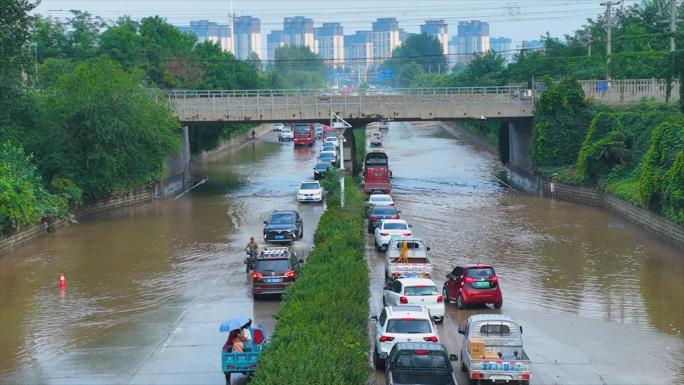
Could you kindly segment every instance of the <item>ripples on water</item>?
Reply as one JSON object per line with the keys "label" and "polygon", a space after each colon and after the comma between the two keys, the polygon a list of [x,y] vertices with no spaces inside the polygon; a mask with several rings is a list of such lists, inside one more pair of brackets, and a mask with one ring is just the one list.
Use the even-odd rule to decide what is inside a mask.
{"label": "ripples on water", "polygon": [[[459,262],[480,262],[493,264],[501,278],[505,298],[524,307],[634,324],[650,329],[654,326],[668,333],[679,335],[684,324],[684,291],[681,283],[673,284],[672,300],[679,303],[663,310],[661,300],[650,306],[644,306],[650,299],[643,296],[651,284],[644,279],[644,271],[653,261],[647,251],[631,237],[639,232],[605,211],[562,202],[540,199],[509,191],[494,177],[500,170],[496,160],[490,155],[466,146],[453,146],[454,139],[435,138],[436,130],[413,131],[412,140],[400,140],[406,127],[395,124],[385,144],[393,171],[393,193],[404,218],[414,225],[415,234],[424,236],[432,244],[434,260],[439,279]],[[671,279],[684,272],[681,264],[673,266],[675,272],[660,271]],[[647,293],[651,297],[665,294]]]}

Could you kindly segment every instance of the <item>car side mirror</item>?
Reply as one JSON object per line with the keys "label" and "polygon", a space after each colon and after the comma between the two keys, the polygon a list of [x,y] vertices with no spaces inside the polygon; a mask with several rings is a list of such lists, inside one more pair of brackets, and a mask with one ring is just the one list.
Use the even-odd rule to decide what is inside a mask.
{"label": "car side mirror", "polygon": [[458,333],[461,334],[465,334],[465,326],[463,325],[459,325],[458,329]]}
{"label": "car side mirror", "polygon": [[432,249],[430,247],[426,247],[426,250],[429,251]]}
{"label": "car side mirror", "polygon": [[450,354],[449,356],[449,360],[452,361],[458,361],[458,356],[454,354]]}
{"label": "car side mirror", "polygon": [[263,221],[263,224],[267,224],[267,221]]}
{"label": "car side mirror", "polygon": [[378,316],[370,316],[369,319],[374,321],[378,321]]}
{"label": "car side mirror", "polygon": [[408,227],[411,228],[414,226],[411,224],[409,224]]}
{"label": "car side mirror", "polygon": [[520,333],[523,334],[523,328],[524,327],[520,326]]}
{"label": "car side mirror", "polygon": [[397,210],[397,213],[402,213],[402,211],[401,210]]}
{"label": "car side mirror", "polygon": [[453,279],[453,275],[451,274],[447,274],[446,277],[448,280],[452,280]]}
{"label": "car side mirror", "polygon": [[298,263],[300,264],[304,264],[305,260],[304,262],[304,259],[300,258],[299,260],[298,258]]}

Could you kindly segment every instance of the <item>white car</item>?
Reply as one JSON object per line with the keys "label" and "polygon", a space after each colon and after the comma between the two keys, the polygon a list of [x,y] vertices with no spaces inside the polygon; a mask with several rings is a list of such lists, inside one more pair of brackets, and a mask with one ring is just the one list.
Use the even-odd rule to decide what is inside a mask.
{"label": "white car", "polygon": [[381,251],[379,250],[385,251],[392,238],[404,238],[413,236],[409,225],[405,220],[397,219],[383,219],[375,229],[375,244],[376,250]]}
{"label": "white car", "polygon": [[438,323],[443,321],[445,314],[445,305],[443,296],[441,295],[437,286],[431,279],[425,278],[399,278],[389,283],[384,290],[383,297],[383,302],[384,306],[420,305],[426,307],[434,321]]}
{"label": "white car", "polygon": [[368,201],[368,205],[371,206],[394,206],[395,204],[392,197],[390,195],[384,194],[371,194]]}
{"label": "white car", "polygon": [[374,316],[370,318],[376,321],[375,326],[375,336],[374,359],[375,365],[380,368],[384,365],[384,361],[395,344],[399,342],[426,342],[439,343],[439,338],[436,327],[427,308],[420,306],[388,306],[383,309],[379,316]]}
{"label": "white car", "polygon": [[306,181],[301,183],[299,188],[297,192],[297,200],[300,202],[321,202],[323,198],[323,189],[318,181]]}
{"label": "white car", "polygon": [[327,137],[325,140],[326,143],[333,143],[337,149],[338,147],[339,149],[339,139],[338,141],[337,137]]}
{"label": "white car", "polygon": [[272,130],[275,131],[280,131],[285,127],[283,123],[274,123],[272,127]]}
{"label": "white car", "polygon": [[285,127],[283,128],[282,128],[279,134],[279,141],[292,140],[294,140],[294,136],[293,131],[289,128]]}

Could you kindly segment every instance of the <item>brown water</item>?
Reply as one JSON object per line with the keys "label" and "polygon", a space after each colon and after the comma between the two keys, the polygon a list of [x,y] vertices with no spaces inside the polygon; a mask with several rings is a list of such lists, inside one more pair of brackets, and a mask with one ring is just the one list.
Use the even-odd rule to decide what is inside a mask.
{"label": "brown water", "polygon": [[[217,324],[235,314],[248,313],[272,331],[278,300],[253,302],[244,270],[242,247],[250,235],[258,235],[266,215],[275,208],[297,208],[304,217],[306,240],[295,247],[305,256],[322,206],[295,204],[294,191],[299,182],[310,177],[315,151],[278,144],[272,135],[238,151],[194,168],[197,175],[208,175],[211,181],[177,201],[144,205],[93,216],[0,257],[0,383],[223,383],[218,352],[225,338],[217,332]],[[525,326],[526,349],[534,362],[533,383],[684,383],[684,258],[679,250],[673,249],[617,216],[595,208],[528,196],[510,191],[493,176],[501,170],[493,156],[468,145],[438,125],[393,124],[384,144],[394,173],[394,195],[405,219],[414,225],[414,232],[432,243],[437,282],[458,261],[479,261],[494,264],[504,289],[504,305],[500,312],[517,317]],[[457,311],[451,304],[440,334],[451,351],[458,354],[461,344],[455,327],[470,314],[491,311],[487,309]],[[380,307],[382,256],[368,251],[375,280],[371,289],[374,309]],[[57,287],[57,277],[64,270],[69,285],[62,294]]]}

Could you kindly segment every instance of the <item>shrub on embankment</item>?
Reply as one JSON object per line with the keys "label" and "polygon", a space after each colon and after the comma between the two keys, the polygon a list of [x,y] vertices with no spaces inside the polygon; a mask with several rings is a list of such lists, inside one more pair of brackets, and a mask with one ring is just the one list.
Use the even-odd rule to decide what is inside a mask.
{"label": "shrub on embankment", "polygon": [[[684,171],[681,166],[684,161],[684,117],[673,104],[643,102],[639,105],[622,108],[587,105],[583,111],[590,120],[580,119],[570,125],[568,112],[558,112],[570,105],[576,105],[571,110],[577,110],[579,85],[551,85],[540,101],[549,104],[543,108],[538,108],[531,152],[534,169],[545,177],[566,183],[596,187],[660,214],[676,223],[684,223]],[[567,138],[574,137],[583,134],[579,147],[569,150]],[[572,133],[563,132],[560,128],[569,129]],[[557,135],[562,138],[550,140]],[[568,92],[570,97],[564,96]]]}
{"label": "shrub on embankment", "polygon": [[259,366],[252,383],[256,385],[347,384],[354,385],[366,383],[368,376],[368,357],[369,343],[367,331],[369,290],[368,272],[364,254],[365,238],[362,231],[363,225],[364,197],[350,177],[346,177],[345,208],[340,207],[337,173],[333,171],[324,184],[328,187],[327,209],[321,218],[314,236],[314,247],[309,255],[301,276],[287,291],[278,314],[278,320],[275,331],[259,362]]}

